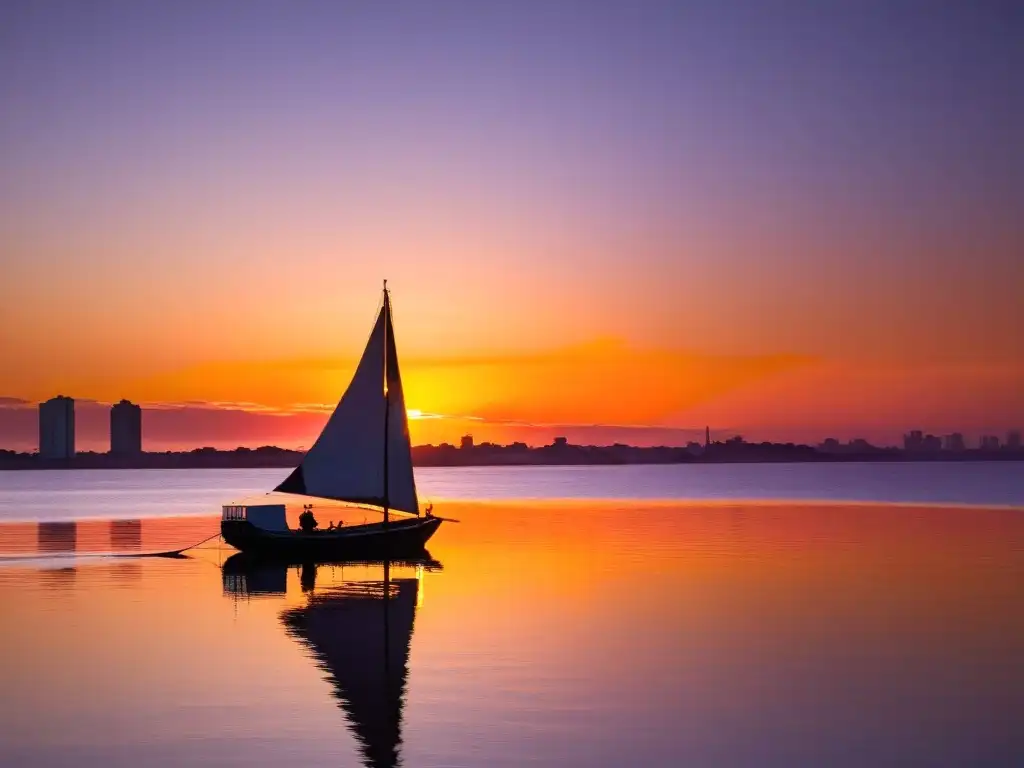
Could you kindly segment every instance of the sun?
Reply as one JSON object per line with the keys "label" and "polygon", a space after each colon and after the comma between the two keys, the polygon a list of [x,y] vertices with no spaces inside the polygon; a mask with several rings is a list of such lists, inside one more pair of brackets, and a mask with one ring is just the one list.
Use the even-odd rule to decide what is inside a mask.
{"label": "sun", "polygon": [[414,420],[423,418],[423,412],[418,409],[407,409],[407,417]]}

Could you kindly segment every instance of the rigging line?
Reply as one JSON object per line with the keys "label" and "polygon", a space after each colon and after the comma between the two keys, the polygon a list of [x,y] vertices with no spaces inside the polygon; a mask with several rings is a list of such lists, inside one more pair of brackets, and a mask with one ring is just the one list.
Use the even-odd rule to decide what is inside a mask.
{"label": "rigging line", "polygon": [[193,549],[209,541],[222,535],[219,531],[195,544],[178,551],[183,552],[190,549]]}
{"label": "rigging line", "polygon": [[150,553],[119,553],[112,556],[117,557],[121,557],[125,558],[134,557],[164,557],[171,558],[186,557],[183,553],[189,550],[194,549],[207,542],[222,535],[218,532],[194,544],[181,549]]}

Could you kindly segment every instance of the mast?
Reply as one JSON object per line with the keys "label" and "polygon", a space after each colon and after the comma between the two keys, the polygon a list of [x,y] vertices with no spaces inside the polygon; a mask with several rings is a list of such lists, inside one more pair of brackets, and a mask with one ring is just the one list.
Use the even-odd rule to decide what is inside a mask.
{"label": "mast", "polygon": [[388,336],[390,321],[390,314],[389,297],[385,278],[383,282],[384,298],[383,310],[385,314],[384,327],[384,374],[383,381],[385,402],[384,415],[383,484],[383,519],[384,527],[387,528],[389,516],[388,512],[389,500],[388,455],[389,431],[389,403],[387,362]]}

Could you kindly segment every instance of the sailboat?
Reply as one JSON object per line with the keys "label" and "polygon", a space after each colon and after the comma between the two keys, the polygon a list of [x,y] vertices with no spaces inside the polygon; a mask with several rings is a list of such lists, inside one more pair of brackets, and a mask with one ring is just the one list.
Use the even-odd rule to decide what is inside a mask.
{"label": "sailboat", "polygon": [[288,559],[311,559],[396,557],[420,551],[445,519],[433,515],[430,508],[421,516],[414,478],[407,416],[392,322],[390,295],[385,280],[382,305],[353,378],[315,442],[300,463],[272,492],[343,502],[382,511],[382,520],[326,529],[290,529],[286,520],[286,504],[229,504],[222,507],[221,534],[227,543],[247,554]]}

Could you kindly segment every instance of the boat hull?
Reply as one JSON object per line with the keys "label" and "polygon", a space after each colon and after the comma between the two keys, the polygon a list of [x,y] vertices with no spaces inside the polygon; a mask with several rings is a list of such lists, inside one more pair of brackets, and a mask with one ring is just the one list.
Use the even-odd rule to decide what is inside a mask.
{"label": "boat hull", "polygon": [[349,527],[336,531],[269,531],[259,528],[244,520],[221,520],[221,533],[227,543],[248,555],[273,559],[314,560],[334,558],[343,559],[392,559],[415,556],[422,553],[426,543],[443,521],[435,516],[394,521],[387,524],[375,524]]}

